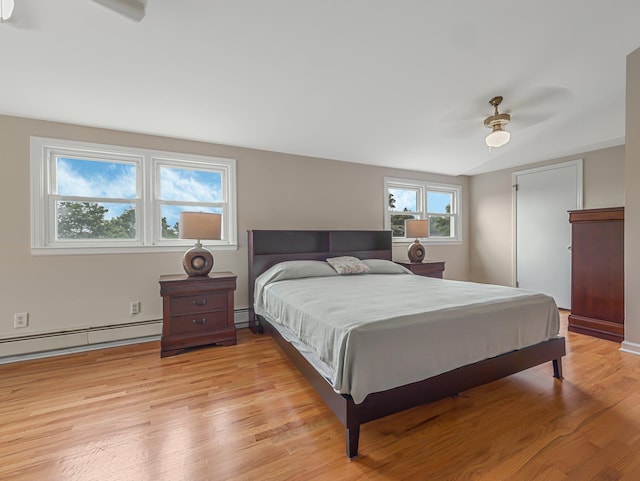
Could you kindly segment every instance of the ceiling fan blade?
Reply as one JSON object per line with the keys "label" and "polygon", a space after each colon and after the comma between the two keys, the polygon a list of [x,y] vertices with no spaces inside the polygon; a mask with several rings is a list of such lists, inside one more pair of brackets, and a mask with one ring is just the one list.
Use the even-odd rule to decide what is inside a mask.
{"label": "ceiling fan blade", "polygon": [[[475,99],[472,101],[458,102],[457,105],[451,106],[445,114],[440,119],[438,123],[438,129],[443,136],[453,139],[464,139],[476,136],[487,135],[483,125],[484,118],[491,114],[490,108],[484,108],[489,103]],[[478,126],[482,127],[479,130]]]}
{"label": "ceiling fan blade", "polygon": [[146,6],[144,0],[93,0],[93,1],[102,5],[135,21],[139,22],[144,18]]}
{"label": "ceiling fan blade", "polygon": [[572,94],[568,89],[557,87],[540,87],[532,89],[514,94],[513,98],[508,110],[518,114],[542,117],[542,121],[552,117],[563,110],[572,101]]}
{"label": "ceiling fan blade", "polygon": [[477,120],[461,119],[457,119],[455,120],[439,122],[439,127],[438,129],[444,137],[452,139],[463,139],[471,137],[476,134],[478,134],[478,124]]}
{"label": "ceiling fan blade", "polygon": [[559,113],[558,111],[548,110],[544,112],[517,114],[513,115],[512,116],[510,124],[514,124],[514,128],[520,129],[524,129],[549,120]]}
{"label": "ceiling fan blade", "polygon": [[515,93],[512,102],[512,109],[517,109],[546,108],[550,106],[563,106],[570,100],[572,95],[568,89],[560,87],[548,86],[539,86],[541,87],[532,88]]}

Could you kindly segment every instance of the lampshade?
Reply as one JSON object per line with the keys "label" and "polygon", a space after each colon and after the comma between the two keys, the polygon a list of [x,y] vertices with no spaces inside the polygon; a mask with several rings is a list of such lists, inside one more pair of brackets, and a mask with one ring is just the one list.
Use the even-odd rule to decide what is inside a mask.
{"label": "lampshade", "polygon": [[497,148],[502,146],[509,142],[510,138],[510,133],[500,128],[495,128],[491,133],[487,135],[486,140],[486,145],[490,147]]}
{"label": "lampshade", "polygon": [[179,238],[184,239],[209,240],[217,240],[221,239],[221,214],[198,212],[186,212],[184,211],[180,213],[179,224]]}
{"label": "lampshade", "polygon": [[0,0],[0,21],[4,21],[8,20],[11,16],[13,12],[14,8],[14,0]]}
{"label": "lampshade", "polygon": [[410,238],[423,238],[428,237],[429,233],[429,224],[428,220],[405,220],[405,237]]}

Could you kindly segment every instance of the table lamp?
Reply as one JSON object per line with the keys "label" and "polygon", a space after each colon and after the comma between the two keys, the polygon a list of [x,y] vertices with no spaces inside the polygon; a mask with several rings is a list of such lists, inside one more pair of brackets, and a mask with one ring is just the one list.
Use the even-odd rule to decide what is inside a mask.
{"label": "table lamp", "polygon": [[426,254],[426,248],[419,242],[419,238],[426,238],[429,234],[429,224],[428,220],[405,220],[405,237],[409,238],[413,237],[415,240],[408,248],[408,257],[411,262],[422,262]]}
{"label": "table lamp", "polygon": [[214,259],[212,253],[201,245],[201,240],[217,240],[221,239],[221,214],[208,213],[202,212],[188,212],[184,211],[180,213],[179,224],[179,238],[184,239],[195,239],[196,243],[194,247],[186,251],[183,258],[183,266],[185,271],[189,277],[197,277],[208,276],[214,264]]}

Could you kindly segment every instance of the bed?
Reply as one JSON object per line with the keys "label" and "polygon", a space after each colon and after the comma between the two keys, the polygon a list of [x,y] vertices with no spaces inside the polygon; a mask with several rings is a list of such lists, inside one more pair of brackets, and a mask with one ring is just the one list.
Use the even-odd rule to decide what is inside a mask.
{"label": "bed", "polygon": [[[346,428],[346,454],[351,459],[358,454],[360,426],[365,423],[418,405],[438,400],[546,362],[552,362],[554,377],[562,379],[562,358],[565,354],[565,339],[558,336],[555,303],[546,296],[516,289],[457,282],[416,276],[398,266],[392,274],[385,271],[391,266],[392,240],[390,231],[298,231],[254,230],[248,232],[249,262],[250,327],[252,331],[269,333],[312,385]],[[446,339],[443,328],[449,324],[469,338],[474,338],[476,326],[497,322],[492,329],[508,331],[505,319],[521,318],[525,321],[511,336],[515,346],[503,340],[482,342],[478,353],[468,353],[473,346],[457,341],[448,346],[442,341],[440,345],[470,356],[467,361],[447,361],[444,350],[431,359],[416,363],[412,356],[397,356],[412,364],[387,367],[383,351],[414,343],[418,339]],[[363,276],[341,276],[326,270],[326,259],[353,255],[372,266],[372,271]],[[300,329],[325,317],[332,318],[340,328],[335,333],[322,330],[325,348],[307,349],[307,339]],[[415,312],[390,319],[376,317],[381,308],[373,301],[384,295],[398,296],[403,306],[412,306]],[[441,299],[429,314],[429,328],[416,320],[421,315],[421,292],[433,292],[432,297]],[[438,289],[453,292],[460,288],[467,302],[453,307],[450,298],[436,293]],[[319,276],[292,275],[290,267],[319,269]],[[357,309],[350,310],[351,294],[344,294],[353,287],[358,294]],[[534,334],[522,333],[540,317],[546,317]],[[329,314],[317,314],[314,309],[329,306]],[[384,293],[379,286],[380,281],[391,291],[397,287],[397,292]],[[299,299],[315,299],[315,308]],[[293,311],[279,310],[282,303],[283,309],[289,304]],[[439,347],[435,345],[422,351],[429,352]],[[432,329],[432,335],[423,334],[427,328]],[[494,296],[497,301],[483,302]],[[364,325],[362,317],[371,322]],[[384,272],[375,271],[381,265]]]}

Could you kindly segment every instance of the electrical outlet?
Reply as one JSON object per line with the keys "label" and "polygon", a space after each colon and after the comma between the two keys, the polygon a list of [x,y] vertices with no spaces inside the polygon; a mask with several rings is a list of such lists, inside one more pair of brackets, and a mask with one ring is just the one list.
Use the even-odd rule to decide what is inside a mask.
{"label": "electrical outlet", "polygon": [[15,313],[14,316],[14,328],[26,328],[28,325],[28,319],[29,315],[26,311],[21,313]]}
{"label": "electrical outlet", "polygon": [[132,301],[134,302],[130,302],[130,315],[133,315],[141,313],[140,312],[141,304],[140,306],[140,301]]}

